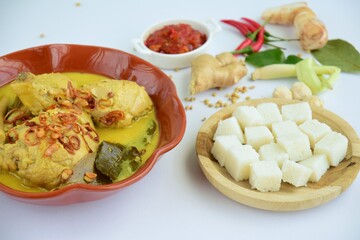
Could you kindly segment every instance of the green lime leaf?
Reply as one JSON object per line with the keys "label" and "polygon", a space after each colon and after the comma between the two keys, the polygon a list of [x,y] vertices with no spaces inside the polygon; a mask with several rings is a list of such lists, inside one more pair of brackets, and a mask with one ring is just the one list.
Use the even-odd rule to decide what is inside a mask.
{"label": "green lime leaf", "polygon": [[303,60],[303,59],[295,55],[289,55],[285,60],[283,63],[288,64],[295,64]]}
{"label": "green lime leaf", "polygon": [[348,42],[344,40],[340,39],[335,39],[333,40],[329,40],[323,48],[316,50],[311,51],[311,54],[323,65],[336,66],[340,68],[344,72],[360,72],[360,54],[354,46]]}
{"label": "green lime leaf", "polygon": [[285,55],[282,50],[278,48],[273,48],[275,49],[271,49],[251,54],[250,55],[246,57],[245,61],[250,64],[256,67],[262,67],[267,65],[274,64],[283,63],[285,59]]}

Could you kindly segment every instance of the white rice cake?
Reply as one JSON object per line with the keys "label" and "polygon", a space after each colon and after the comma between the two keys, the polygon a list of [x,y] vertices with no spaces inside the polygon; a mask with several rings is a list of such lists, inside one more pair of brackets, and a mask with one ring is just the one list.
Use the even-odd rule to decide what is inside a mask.
{"label": "white rice cake", "polygon": [[284,161],[281,171],[282,171],[282,180],[291,184],[295,186],[295,187],[306,186],[309,179],[312,174],[312,169],[300,164],[293,161]]}
{"label": "white rice cake", "polygon": [[226,157],[227,154],[229,149],[234,147],[237,146],[242,145],[241,143],[235,135],[223,135],[225,136],[220,136],[216,137],[216,139],[211,150],[211,152],[214,157],[219,163],[222,167],[225,165]]}
{"label": "white rice cake", "polygon": [[327,170],[330,166],[325,154],[316,154],[318,155],[313,155],[313,156],[298,163],[311,169],[312,169],[312,173],[309,179],[310,182],[318,182],[322,176],[326,173]]}
{"label": "white rice cake", "polygon": [[282,117],[279,109],[277,105],[277,104],[269,102],[270,103],[263,103],[256,106],[258,107],[256,107],[263,119],[263,124],[267,126],[270,130],[273,123],[282,121]]}
{"label": "white rice cake", "polygon": [[281,111],[283,120],[291,120],[295,122],[299,125],[300,124],[308,120],[312,120],[312,112],[310,106],[307,102],[301,102],[299,103],[283,105],[281,108]]}
{"label": "white rice cake", "polygon": [[328,133],[332,131],[330,127],[326,124],[318,121],[319,120],[314,119],[306,121],[299,126],[299,129],[309,137],[310,145],[313,150],[314,147],[316,142],[317,142]]}
{"label": "white rice cake", "polygon": [[258,111],[254,106],[238,106],[233,113],[233,116],[235,116],[239,123],[242,129],[245,129],[246,127],[259,126],[263,125],[263,119],[259,112]]}
{"label": "white rice cake", "polygon": [[258,190],[262,192],[277,191],[279,191],[281,186],[282,173],[278,165],[275,161],[257,161],[250,164],[250,169],[249,184],[250,182],[252,188]]}
{"label": "white rice cake", "polygon": [[281,168],[284,161],[289,160],[289,156],[285,149],[283,147],[276,143],[270,143],[260,147],[259,152],[259,159],[265,161],[276,161],[279,167]]}
{"label": "white rice cake", "polygon": [[236,181],[249,179],[250,167],[251,162],[259,161],[259,156],[257,152],[249,145],[238,145],[236,146],[231,148],[228,152],[227,157],[226,155],[225,167],[229,173]]}
{"label": "white rice cake", "polygon": [[238,138],[241,143],[244,143],[244,138],[242,130],[237,120],[233,115],[232,117],[222,120],[219,121],[216,131],[213,138],[215,140],[216,137],[226,135],[234,135]]}
{"label": "white rice cake", "polygon": [[298,133],[302,133],[296,123],[290,120],[286,120],[288,121],[283,121],[272,124],[272,132],[275,138],[278,138],[286,135]]}
{"label": "white rice cake", "polygon": [[257,126],[255,127],[246,127],[245,130],[245,142],[250,145],[256,150],[258,150],[262,145],[274,142],[274,138],[272,134],[269,129],[265,126]]}
{"label": "white rice cake", "polygon": [[304,160],[312,156],[312,152],[310,147],[310,143],[308,137],[304,134],[300,132],[301,133],[297,133],[285,135],[281,137],[277,138],[277,143],[285,149],[289,156],[289,160],[297,162],[298,161]]}
{"label": "white rice cake", "polygon": [[314,150],[314,154],[325,154],[330,165],[331,166],[336,166],[345,158],[347,151],[348,144],[348,140],[345,136],[340,133],[332,131],[319,140],[315,145]]}

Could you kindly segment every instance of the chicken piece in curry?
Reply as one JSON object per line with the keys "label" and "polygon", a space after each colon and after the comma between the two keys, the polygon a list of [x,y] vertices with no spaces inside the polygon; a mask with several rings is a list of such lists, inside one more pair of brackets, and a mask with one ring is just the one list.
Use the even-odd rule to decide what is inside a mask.
{"label": "chicken piece in curry", "polygon": [[109,79],[105,79],[99,82],[87,84],[81,87],[81,92],[90,94],[96,106],[92,107],[88,107],[84,108],[92,115],[95,124],[102,127],[121,127],[128,126],[138,118],[145,115],[152,110],[153,106],[151,99],[143,87],[141,87],[134,82],[125,80],[119,81],[114,81]]}
{"label": "chicken piece in curry", "polygon": [[0,156],[0,168],[17,174],[22,180],[25,185],[34,186],[38,186],[47,189],[52,189],[68,179],[71,174],[72,169],[75,165],[82,157],[91,152],[97,151],[99,143],[99,138],[96,132],[90,116],[86,113],[77,109],[56,108],[41,113],[37,116],[27,120],[22,123],[11,128],[7,132],[7,136],[6,143],[2,146],[3,150]]}
{"label": "chicken piece in curry", "polygon": [[114,128],[128,126],[138,118],[144,116],[152,110],[153,104],[144,87],[140,86],[135,82],[127,80],[114,81],[113,79],[104,79],[97,82],[85,84],[80,87],[68,77],[62,74],[58,73],[35,75],[31,73],[22,73],[16,80],[11,83],[11,87],[24,105],[34,114],[38,114],[42,111],[55,105],[67,107],[74,105],[79,108],[89,113],[93,118],[95,124],[102,127],[110,127]]}

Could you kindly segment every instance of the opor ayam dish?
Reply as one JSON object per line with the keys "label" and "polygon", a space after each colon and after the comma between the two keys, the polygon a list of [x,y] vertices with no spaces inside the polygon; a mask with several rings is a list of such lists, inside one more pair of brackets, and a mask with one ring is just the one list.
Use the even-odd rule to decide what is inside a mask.
{"label": "opor ayam dish", "polygon": [[[6,157],[2,168],[0,190],[20,200],[49,205],[62,204],[94,200],[108,195],[139,180],[149,172],[160,156],[177,145],[183,136],[185,128],[185,114],[181,103],[176,94],[175,86],[167,76],[154,66],[132,55],[113,49],[88,46],[56,44],[32,48],[9,54],[0,58],[0,82],[4,89],[12,84],[26,110],[16,111],[14,115],[6,113],[6,123],[15,123],[21,112],[23,123],[6,130],[5,141],[14,150],[23,145],[28,146],[27,150],[15,151],[3,151]],[[26,161],[14,161],[14,157],[21,158],[21,154],[28,156],[34,154],[40,156],[41,161],[37,161],[35,166],[49,158],[56,161],[62,157],[68,158],[68,163],[58,169],[53,176],[37,170],[19,173],[15,170],[33,168],[34,163],[28,157]],[[96,171],[85,169],[80,160],[95,154],[96,158],[111,159],[115,153],[127,157],[131,156],[133,160],[114,168],[119,165],[116,161],[98,164]],[[7,184],[5,175],[11,168],[22,184]],[[147,143],[142,147],[136,145],[135,140],[123,141],[135,133],[130,131],[140,132],[140,142]],[[41,88],[31,89],[38,77],[43,78]],[[99,179],[101,169],[109,169],[107,177]],[[49,84],[54,76],[59,77],[54,81],[59,85]],[[44,100],[39,97],[42,90],[46,91]],[[58,91],[70,97],[65,99]],[[37,169],[46,170],[45,164]],[[4,91],[11,97],[12,91]],[[81,167],[83,172],[76,173]],[[58,157],[50,158],[53,154]],[[58,79],[72,79],[63,81]]]}

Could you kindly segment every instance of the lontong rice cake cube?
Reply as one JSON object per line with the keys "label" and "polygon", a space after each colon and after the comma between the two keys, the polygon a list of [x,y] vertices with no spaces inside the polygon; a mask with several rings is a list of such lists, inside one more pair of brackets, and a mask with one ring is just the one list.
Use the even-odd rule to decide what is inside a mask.
{"label": "lontong rice cake cube", "polygon": [[242,145],[241,143],[235,135],[223,135],[225,136],[220,136],[216,137],[216,139],[211,150],[211,152],[214,157],[219,163],[222,168],[225,164],[226,158],[227,153],[229,149],[238,145]]}
{"label": "lontong rice cake cube", "polygon": [[299,129],[309,137],[310,143],[311,148],[314,148],[316,142],[317,142],[328,133],[332,131],[330,127],[326,124],[318,121],[319,120],[314,119],[306,121],[299,126]]}
{"label": "lontong rice cake cube", "polygon": [[289,156],[289,160],[297,162],[308,158],[312,155],[312,152],[310,147],[310,143],[308,137],[304,134],[300,132],[301,133],[296,133],[283,136],[277,139],[277,143],[285,149]]}
{"label": "lontong rice cake cube", "polygon": [[215,140],[216,137],[226,135],[234,135],[238,138],[241,143],[244,143],[244,138],[242,130],[237,120],[233,115],[232,117],[222,120],[219,121],[216,131],[213,138]]}
{"label": "lontong rice cake cube", "polygon": [[312,173],[312,169],[300,164],[293,161],[284,161],[281,171],[282,171],[282,180],[291,184],[295,186],[295,187],[306,186],[309,179]]}
{"label": "lontong rice cake cube", "polygon": [[260,147],[259,152],[259,159],[265,161],[272,160],[277,162],[280,168],[282,167],[282,165],[285,160],[289,160],[289,156],[285,149],[283,147],[276,143],[270,143]]}
{"label": "lontong rice cake cube", "polygon": [[247,127],[258,126],[263,125],[263,119],[262,117],[256,108],[257,107],[251,106],[238,106],[233,113],[233,117],[234,115],[238,121],[239,122],[242,129],[244,129]]}
{"label": "lontong rice cake cube", "polygon": [[307,102],[301,102],[299,103],[289,104],[281,106],[281,111],[283,119],[284,120],[291,120],[299,124],[312,119],[312,112],[310,106]]}
{"label": "lontong rice cake cube", "polygon": [[250,164],[250,169],[249,184],[250,182],[252,188],[256,189],[262,192],[277,191],[279,191],[281,186],[282,173],[278,165],[275,161],[257,161]]}
{"label": "lontong rice cake cube", "polygon": [[251,145],[256,150],[258,150],[262,145],[274,142],[274,138],[272,134],[269,129],[265,126],[258,126],[256,127],[246,127],[245,130],[245,143]]}
{"label": "lontong rice cake cube", "polygon": [[272,132],[275,138],[278,138],[287,135],[297,133],[302,133],[296,123],[290,120],[285,120],[287,121],[283,121],[272,124]]}
{"label": "lontong rice cake cube", "polygon": [[307,159],[301,161],[298,163],[311,169],[312,169],[312,173],[310,177],[309,181],[314,182],[318,182],[322,176],[326,173],[327,170],[330,166],[328,162],[325,154],[316,154],[318,155],[313,155],[313,156]]}
{"label": "lontong rice cake cube", "polygon": [[271,127],[273,123],[282,121],[282,117],[279,109],[277,105],[277,104],[270,102],[266,103],[263,103],[256,106],[258,107],[256,107],[261,116],[262,116],[264,125],[271,129]]}
{"label": "lontong rice cake cube", "polygon": [[257,152],[249,145],[238,145],[236,146],[231,148],[226,156],[225,167],[229,173],[236,181],[243,180],[247,180],[249,177],[250,167],[250,163],[257,161],[259,161],[259,156]]}
{"label": "lontong rice cake cube", "polygon": [[348,139],[343,135],[340,133],[332,131],[326,135],[315,144],[314,150],[314,154],[324,154],[327,156],[327,160],[329,161],[330,166],[338,166],[339,163],[345,158],[347,150],[348,143]]}

